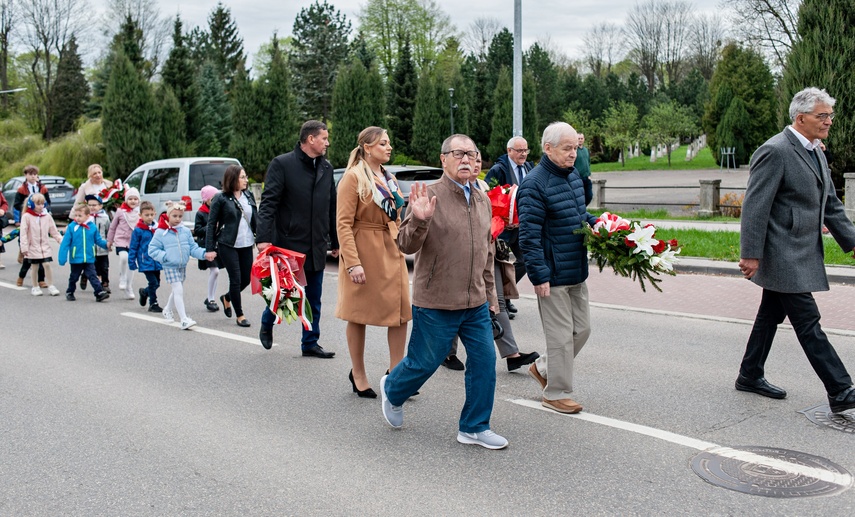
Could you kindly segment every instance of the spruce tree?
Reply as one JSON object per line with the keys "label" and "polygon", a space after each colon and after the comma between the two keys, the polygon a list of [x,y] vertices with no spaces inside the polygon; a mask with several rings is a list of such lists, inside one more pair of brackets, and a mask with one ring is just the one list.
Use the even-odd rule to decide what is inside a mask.
{"label": "spruce tree", "polygon": [[[529,49],[525,57],[526,73],[531,73],[534,81],[534,87],[530,90],[536,99],[537,124],[534,133],[540,133],[546,126],[552,122],[560,120],[562,105],[558,102],[559,92],[559,83],[558,70],[547,52],[536,42]],[[535,135],[526,130],[524,135],[529,141]],[[524,119],[524,124],[529,117],[527,115]],[[539,146],[532,146],[533,150]]]}
{"label": "spruce tree", "polygon": [[83,65],[78,49],[76,38],[72,36],[62,53],[58,66],[56,80],[54,84],[54,96],[55,108],[53,112],[53,122],[52,127],[53,135],[57,136],[73,130],[77,120],[85,112],[89,91],[89,87],[83,72]]}
{"label": "spruce tree", "polygon": [[500,71],[493,95],[493,115],[491,123],[491,133],[488,150],[491,159],[494,160],[506,153],[506,145],[508,140],[513,134],[513,95],[511,74],[507,67],[503,67]]}
{"label": "spruce tree", "polygon": [[349,51],[347,39],[351,31],[351,24],[343,14],[325,1],[317,1],[299,12],[294,23],[289,65],[294,75],[294,87],[299,109],[304,117],[318,119],[325,122],[330,118],[332,90],[336,74],[341,64],[345,62]]}
{"label": "spruce tree", "polygon": [[128,14],[121,26],[119,31],[115,34],[107,50],[106,56],[99,62],[93,75],[92,95],[86,111],[88,116],[95,118],[101,116],[102,106],[107,87],[112,74],[112,67],[116,59],[116,54],[120,52],[126,56],[135,68],[146,80],[150,80],[153,70],[151,64],[144,59],[141,47],[144,36],[137,22]]}
{"label": "spruce tree", "polygon": [[199,76],[199,132],[195,144],[197,154],[201,156],[220,156],[228,151],[230,142],[231,128],[231,109],[225,91],[223,82],[220,78],[215,64],[208,61],[202,65]]}
{"label": "spruce tree", "polygon": [[331,144],[329,158],[334,167],[346,167],[350,151],[356,146],[358,134],[365,128],[371,126],[383,126],[385,103],[384,103],[382,78],[375,67],[367,71],[360,59],[353,59],[352,62],[342,67],[337,75],[332,98],[332,125],[330,133]]}
{"label": "spruce tree", "polygon": [[249,176],[260,176],[267,164],[260,161],[255,153],[256,140],[262,135],[258,135],[258,126],[259,118],[266,115],[259,112],[255,89],[252,81],[242,63],[234,79],[231,98],[232,106],[232,136],[228,152],[229,156],[239,160]]}
{"label": "spruce tree", "polygon": [[411,54],[409,36],[407,36],[400,51],[398,60],[388,85],[388,127],[390,135],[394,142],[394,146],[397,152],[407,155],[412,155],[412,144],[414,114],[417,90],[417,76]]}
{"label": "spruce tree", "polygon": [[192,60],[187,38],[183,33],[183,23],[180,16],[176,16],[172,38],[173,45],[162,71],[163,82],[169,86],[177,99],[185,120],[185,136],[188,142],[194,141],[197,137],[198,127],[197,122],[199,109],[198,104],[199,94],[196,82],[196,67]]}
{"label": "spruce tree", "polygon": [[266,70],[257,82],[256,91],[258,118],[258,134],[254,155],[263,165],[262,171],[266,171],[267,165],[277,155],[293,150],[298,140],[300,120],[295,117],[295,103],[291,87],[291,80],[285,60],[285,56],[280,47],[275,33],[271,43],[271,57]]}
{"label": "spruce tree", "polygon": [[178,100],[171,88],[165,84],[161,84],[155,92],[156,105],[158,109],[159,126],[160,155],[164,158],[182,157],[187,155],[185,119]]}
{"label": "spruce tree", "polygon": [[246,60],[244,53],[243,41],[239,34],[236,22],[232,19],[231,10],[219,2],[208,18],[209,28],[207,40],[207,58],[212,61],[219,76],[228,91],[240,64]]}
{"label": "spruce tree", "polygon": [[470,108],[469,119],[470,135],[482,151],[484,159],[496,160],[497,156],[492,156],[488,150],[488,146],[491,135],[494,86],[489,86],[488,75],[488,70],[486,62],[476,60],[473,56],[469,56],[464,69],[467,74],[471,73],[470,83],[469,104]]}
{"label": "spruce tree", "polygon": [[811,86],[824,89],[837,100],[836,116],[826,144],[833,154],[831,166],[833,179],[836,186],[841,187],[843,182],[842,173],[851,171],[855,165],[855,112],[851,109],[855,102],[855,25],[855,12],[851,1],[837,0],[804,0],[799,10],[798,27],[799,40],[792,48],[788,56],[781,83],[780,116],[781,125],[791,123],[787,111],[793,96],[806,87]]}
{"label": "spruce tree", "polygon": [[123,178],[141,164],[159,157],[160,147],[158,136],[159,126],[157,112],[148,83],[121,50],[115,54],[112,71],[103,102],[102,131],[106,152],[108,176]]}
{"label": "spruce tree", "polygon": [[[545,128],[548,123],[544,124],[539,119],[537,97],[537,84],[533,73],[530,71],[523,74],[523,97],[522,101],[523,121],[523,135],[529,143],[530,153],[528,159],[537,161],[541,154],[541,149],[539,143],[542,131],[541,126]],[[560,118],[555,118],[552,122],[560,120]]]}
{"label": "spruce tree", "polygon": [[450,123],[447,111],[447,94],[443,91],[442,86],[437,80],[432,69],[426,68],[422,70],[418,85],[415,108],[412,147],[412,156],[417,160],[430,165],[436,165],[440,164],[439,155],[442,141],[450,134]]}

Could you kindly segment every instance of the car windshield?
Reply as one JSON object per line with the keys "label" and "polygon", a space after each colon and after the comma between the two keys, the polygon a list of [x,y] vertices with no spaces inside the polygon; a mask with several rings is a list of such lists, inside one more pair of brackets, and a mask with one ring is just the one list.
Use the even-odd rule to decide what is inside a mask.
{"label": "car windshield", "polygon": [[222,178],[227,167],[231,165],[240,165],[235,161],[214,161],[210,162],[197,162],[190,165],[189,190],[194,191],[201,190],[204,186],[210,185],[222,190]]}

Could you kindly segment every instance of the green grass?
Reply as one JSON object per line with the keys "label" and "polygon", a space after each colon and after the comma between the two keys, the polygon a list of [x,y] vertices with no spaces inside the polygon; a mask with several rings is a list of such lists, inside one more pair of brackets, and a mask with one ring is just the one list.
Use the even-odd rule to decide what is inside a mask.
{"label": "green grass", "polygon": [[599,216],[605,211],[615,214],[627,219],[636,220],[643,220],[653,222],[655,225],[655,220],[682,220],[693,221],[716,222],[739,222],[739,218],[723,216],[711,217],[700,217],[696,215],[676,215],[669,213],[667,209],[658,209],[654,210],[641,208],[633,211],[623,212],[607,210],[589,209],[589,213]]}
{"label": "green grass", "polygon": [[719,168],[712,155],[710,149],[706,147],[700,151],[698,155],[691,161],[685,161],[686,153],[688,149],[688,145],[681,145],[678,149],[674,150],[671,155],[671,165],[669,168],[667,157],[658,158],[656,162],[651,163],[649,156],[642,156],[627,160],[623,167],[620,162],[605,162],[591,165],[592,172],[631,171],[650,170],[686,170]]}
{"label": "green grass", "polygon": [[[695,257],[736,262],[739,262],[739,233],[727,231],[708,231],[693,229],[662,229],[657,231],[656,237],[660,239],[677,239],[681,246],[682,250],[680,255],[686,257]],[[829,265],[842,265],[855,266],[855,260],[850,253],[844,253],[833,239],[826,236],[823,240],[825,251],[825,263]]]}

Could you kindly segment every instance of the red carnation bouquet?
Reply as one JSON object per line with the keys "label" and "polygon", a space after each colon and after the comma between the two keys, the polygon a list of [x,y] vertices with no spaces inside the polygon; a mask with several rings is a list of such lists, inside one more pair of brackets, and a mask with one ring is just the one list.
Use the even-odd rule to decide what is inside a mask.
{"label": "red carnation bouquet", "polygon": [[509,225],[517,226],[519,222],[517,210],[517,202],[516,198],[518,189],[518,185],[502,185],[494,187],[487,192],[487,196],[491,199],[492,212],[491,233],[494,240]]}
{"label": "red carnation bouquet", "polygon": [[270,309],[276,316],[276,324],[280,324],[283,319],[289,324],[299,320],[302,324],[304,329],[309,330],[313,319],[311,308],[306,297],[305,289],[306,281],[303,266],[305,259],[304,254],[277,247],[271,245],[257,255],[251,269],[251,288],[252,294],[261,294]]}
{"label": "red carnation bouquet", "polygon": [[103,209],[109,212],[114,212],[121,206],[124,201],[125,187],[121,180],[117,179],[113,182],[112,186],[104,189],[98,194],[102,201]]}
{"label": "red carnation bouquet", "polygon": [[577,230],[585,234],[587,248],[596,262],[601,272],[607,264],[614,269],[614,274],[638,280],[642,290],[646,292],[645,281],[661,292],[661,288],[657,284],[662,280],[654,276],[662,273],[675,276],[673,264],[679,260],[676,256],[681,252],[677,239],[661,240],[654,237],[657,230],[653,224],[642,225],[641,221],[630,221],[605,211],[597,220],[593,227]]}

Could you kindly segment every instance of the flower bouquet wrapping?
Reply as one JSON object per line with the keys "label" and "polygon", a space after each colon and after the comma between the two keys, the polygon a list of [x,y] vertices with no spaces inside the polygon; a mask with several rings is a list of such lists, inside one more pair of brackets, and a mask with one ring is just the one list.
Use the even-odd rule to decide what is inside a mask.
{"label": "flower bouquet wrapping", "polygon": [[125,186],[120,179],[116,179],[110,187],[101,190],[101,192],[97,195],[102,199],[103,209],[109,212],[114,212],[124,203]]}
{"label": "flower bouquet wrapping", "polygon": [[673,264],[679,260],[676,256],[681,252],[677,239],[666,241],[655,238],[656,228],[651,224],[644,225],[639,221],[630,221],[605,211],[597,220],[594,226],[578,231],[585,233],[587,247],[601,272],[607,264],[614,269],[614,274],[638,280],[642,290],[646,292],[645,281],[661,292],[661,288],[657,284],[662,280],[653,276],[664,273],[675,277]]}
{"label": "flower bouquet wrapping", "polygon": [[517,185],[501,185],[492,188],[486,193],[491,202],[492,210],[491,234],[494,241],[507,225],[518,225],[519,223],[516,198],[518,189]]}
{"label": "flower bouquet wrapping", "polygon": [[270,309],[276,316],[275,324],[279,324],[284,319],[288,324],[299,320],[307,331],[311,329],[312,315],[311,308],[306,297],[305,289],[306,281],[303,266],[305,259],[304,254],[273,246],[269,246],[259,253],[253,263],[251,270],[251,294],[261,294]]}

